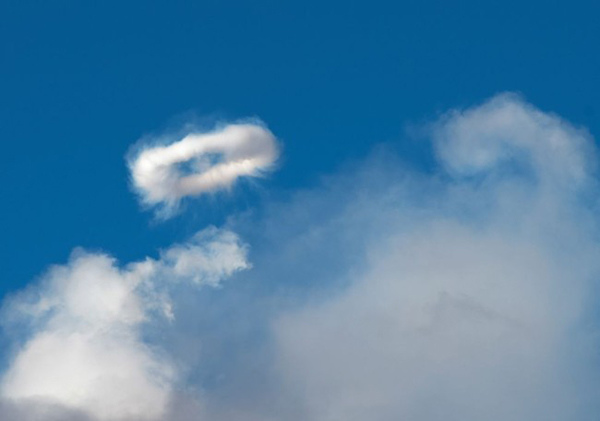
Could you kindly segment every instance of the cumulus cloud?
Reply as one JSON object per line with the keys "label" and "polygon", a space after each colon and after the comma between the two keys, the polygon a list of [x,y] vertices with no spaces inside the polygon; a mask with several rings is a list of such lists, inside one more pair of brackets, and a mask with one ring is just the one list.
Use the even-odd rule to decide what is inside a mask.
{"label": "cumulus cloud", "polygon": [[[596,172],[597,149],[590,134],[558,116],[538,109],[515,94],[501,94],[471,109],[451,110],[426,127],[436,164],[422,170],[409,169],[388,145],[361,162],[325,178],[320,187],[295,192],[289,201],[270,203],[253,213],[236,215],[227,223],[230,231],[211,228],[192,237],[190,241],[164,249],[159,258],[119,266],[110,256],[77,251],[67,265],[52,268],[38,284],[4,304],[5,319],[26,333],[3,378],[0,414],[6,419],[241,421],[523,420],[596,421],[600,415],[600,361],[598,360],[598,279],[600,279]],[[178,183],[187,176],[169,159],[149,171],[171,176],[174,184],[149,181],[150,189],[175,189],[147,202],[170,205],[185,194]],[[252,269],[239,274],[239,282],[222,289],[206,288],[202,294],[191,294],[182,284],[219,286],[222,279],[250,266],[246,254],[252,257]],[[144,335],[144,326],[159,326],[162,334],[151,340]],[[202,398],[185,399],[186,387],[202,389]],[[251,251],[241,244],[235,232],[252,245]],[[193,367],[183,375],[181,366]]]}
{"label": "cumulus cloud", "polygon": [[[390,182],[391,171],[371,179],[354,180],[346,207],[328,224],[346,219],[379,233],[365,242],[365,261],[355,266],[344,287],[312,299],[294,311],[286,312],[274,323],[278,377],[292,397],[299,420],[504,420],[597,420],[600,389],[597,367],[597,322],[594,318],[600,269],[597,217],[590,195],[598,193],[592,178],[596,151],[590,135],[556,116],[540,111],[514,95],[500,95],[475,108],[452,111],[430,126],[440,172],[429,177],[398,171]],[[356,197],[370,185],[380,192]]]}
{"label": "cumulus cloud", "polygon": [[160,313],[169,318],[174,317],[168,293],[169,284],[178,281],[189,281],[195,284],[217,286],[221,280],[235,272],[248,267],[245,248],[234,234],[228,231],[209,228],[194,236],[189,242],[173,246],[162,253],[160,260],[148,259],[121,267],[109,255],[76,251],[66,265],[52,267],[39,283],[9,301],[5,309],[14,323],[25,325],[29,332],[4,376],[1,386],[2,397],[17,404],[56,406],[101,420],[161,420],[170,404],[173,385],[178,379],[178,367],[168,356],[144,340],[142,328]]}
{"label": "cumulus cloud", "polygon": [[[257,328],[245,328],[248,316],[234,327],[222,328],[224,338],[210,339],[216,347],[243,343],[240,355],[210,362],[228,380],[218,385],[208,401],[210,420],[415,420],[597,420],[599,411],[597,291],[600,270],[594,162],[596,151],[591,135],[554,115],[538,110],[514,94],[499,96],[473,108],[451,111],[427,127],[437,160],[436,166],[422,171],[411,170],[385,146],[363,162],[325,179],[320,187],[297,192],[289,203],[271,203],[257,220],[243,217],[233,226],[253,244],[253,270],[243,274],[251,279],[243,285],[262,284],[257,290],[229,291],[241,315],[256,316],[255,323],[267,325],[259,334],[270,337],[268,345],[251,346]],[[518,137],[524,121],[536,138]],[[477,147],[488,155],[484,166],[478,158]],[[231,312],[229,301],[220,299],[217,306]],[[474,149],[465,148],[465,135],[479,133],[469,140]],[[198,332],[212,333],[197,325]],[[231,338],[247,335],[242,341]]]}
{"label": "cumulus cloud", "polygon": [[[162,204],[168,209],[176,205],[183,197],[194,196],[229,188],[239,177],[257,177],[272,167],[279,153],[274,135],[264,125],[245,123],[247,124],[231,124],[212,132],[187,134],[184,138],[167,145],[144,148],[131,159],[129,163],[133,184],[140,194],[144,203],[152,206]],[[182,166],[188,163],[188,171],[183,170]]]}

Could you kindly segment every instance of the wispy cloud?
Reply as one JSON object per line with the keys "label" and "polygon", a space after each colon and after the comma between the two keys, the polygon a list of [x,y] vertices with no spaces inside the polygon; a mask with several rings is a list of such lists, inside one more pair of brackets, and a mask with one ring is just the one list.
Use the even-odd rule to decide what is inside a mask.
{"label": "wispy cloud", "polygon": [[453,176],[463,176],[501,169],[505,164],[527,166],[536,175],[557,186],[563,183],[571,185],[580,183],[589,178],[596,165],[594,144],[588,131],[575,127],[556,115],[543,112],[522,100],[517,94],[506,93],[495,97],[480,106],[465,110],[453,110],[447,113],[433,125],[432,135],[439,161]]}

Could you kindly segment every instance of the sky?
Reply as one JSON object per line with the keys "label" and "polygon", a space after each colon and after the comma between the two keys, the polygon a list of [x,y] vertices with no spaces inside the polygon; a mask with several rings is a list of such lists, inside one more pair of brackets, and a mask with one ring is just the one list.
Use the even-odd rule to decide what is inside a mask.
{"label": "sky", "polygon": [[0,191],[3,205],[0,215],[0,327],[0,419],[97,421],[374,420],[597,420],[600,415],[600,362],[598,355],[600,249],[597,164],[600,111],[599,5],[594,1],[554,2],[523,1],[285,2],[99,1],[0,1]]}

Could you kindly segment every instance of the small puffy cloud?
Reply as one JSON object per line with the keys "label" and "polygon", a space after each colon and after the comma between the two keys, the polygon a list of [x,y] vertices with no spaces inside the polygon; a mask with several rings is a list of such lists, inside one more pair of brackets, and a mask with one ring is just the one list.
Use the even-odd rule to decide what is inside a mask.
{"label": "small puffy cloud", "polygon": [[246,123],[247,124],[231,124],[209,133],[191,133],[179,140],[167,145],[142,148],[129,162],[133,185],[140,195],[144,203],[151,206],[162,205],[167,209],[173,208],[183,197],[194,196],[229,188],[239,177],[257,177],[272,167],[279,155],[275,136],[263,125]]}
{"label": "small puffy cloud", "polygon": [[38,284],[5,304],[5,310],[15,322],[28,326],[29,333],[2,379],[1,392],[4,399],[15,404],[57,406],[101,420],[161,420],[170,404],[173,385],[178,379],[178,368],[168,357],[144,341],[142,331],[144,324],[152,322],[158,310],[173,318],[168,292],[169,284],[175,281],[188,281],[194,284],[217,286],[221,280],[240,270],[248,267],[245,248],[234,233],[209,227],[194,236],[189,242],[176,245],[164,251],[158,260],[150,259],[120,267],[108,255],[76,251],[67,265],[53,267]]}
{"label": "small puffy cloud", "polygon": [[198,233],[189,241],[183,244],[173,245],[161,254],[161,260],[168,272],[180,278],[189,280],[197,284],[204,284],[214,286],[218,286],[221,280],[230,276],[235,272],[244,269],[248,269],[250,266],[246,259],[247,247],[240,246],[238,238],[233,232],[219,230],[213,227],[204,230]]}

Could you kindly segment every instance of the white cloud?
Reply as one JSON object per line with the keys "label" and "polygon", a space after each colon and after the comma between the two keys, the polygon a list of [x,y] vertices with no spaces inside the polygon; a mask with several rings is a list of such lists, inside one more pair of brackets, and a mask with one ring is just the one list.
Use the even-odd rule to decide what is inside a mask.
{"label": "white cloud", "polygon": [[439,160],[453,175],[466,175],[480,173],[492,169],[502,168],[502,164],[530,166],[535,174],[556,185],[563,183],[580,183],[589,178],[591,169],[595,166],[593,141],[586,131],[574,127],[557,115],[542,112],[513,94],[500,94],[480,106],[465,110],[454,110],[449,112],[433,125],[433,140]]}
{"label": "white cloud", "polygon": [[208,228],[196,234],[191,240],[184,244],[172,246],[161,254],[161,258],[170,273],[198,284],[205,284],[217,287],[222,279],[231,276],[234,272],[244,269],[248,269],[250,266],[246,259],[247,248],[240,246],[237,235],[230,231],[221,231],[214,228]]}
{"label": "white cloud", "polygon": [[[350,191],[380,190],[365,197],[351,196],[343,210],[332,221],[348,220],[376,233],[365,245],[367,261],[355,267],[344,288],[310,300],[297,310],[287,312],[275,325],[279,377],[299,420],[332,421],[413,419],[421,421],[442,420],[597,420],[600,382],[586,371],[595,366],[596,322],[589,319],[600,273],[597,217],[585,197],[597,192],[591,180],[595,150],[592,138],[554,115],[543,113],[513,95],[501,95],[473,109],[451,112],[433,126],[433,137],[440,162],[449,172],[428,179],[407,173],[390,182],[390,175],[351,183]],[[314,244],[314,248],[335,248],[336,243]]]}
{"label": "white cloud", "polygon": [[[229,188],[239,177],[254,177],[259,176],[272,167],[278,156],[278,150],[274,136],[266,127],[256,124],[230,124],[220,129],[207,133],[190,133],[182,139],[167,145],[144,148],[130,160],[129,165],[134,186],[139,192],[144,202],[149,205],[164,205],[167,210],[173,208],[183,197],[200,195],[206,193]],[[187,172],[179,168],[186,163],[190,163],[193,168]]]}
{"label": "white cloud", "polygon": [[157,309],[163,311],[167,317],[173,317],[168,294],[169,283],[179,280],[186,280],[198,285],[217,286],[221,280],[237,271],[248,267],[245,249],[232,232],[209,228],[197,234],[188,242],[165,250],[159,260],[148,259],[119,269],[114,259],[102,254],[76,252],[67,265],[54,267],[44,276],[40,283],[8,303],[10,314],[20,322],[30,324],[30,334],[16,355],[2,381],[2,396],[11,401],[57,405],[103,420],[119,420],[132,419],[155,420],[162,419],[170,403],[173,385],[178,379],[178,367],[167,356],[145,342],[142,333],[144,323],[153,321]]}
{"label": "white cloud", "polygon": [[[28,334],[4,377],[0,414],[9,420],[86,420],[90,416],[112,421],[122,418],[172,420],[254,421],[453,420],[467,421],[544,420],[597,421],[600,411],[596,304],[600,271],[595,171],[596,148],[590,135],[555,115],[537,109],[513,94],[502,94],[474,108],[450,111],[428,127],[438,165],[424,172],[410,171],[388,150],[374,154],[363,163],[327,178],[321,187],[295,193],[288,203],[268,203],[259,215],[245,214],[232,219],[229,225],[253,244],[253,269],[240,274],[242,283],[207,294],[191,294],[182,284],[218,285],[221,279],[249,266],[246,249],[232,232],[209,229],[151,259],[121,267],[105,255],[76,253],[69,264],[51,270],[41,283],[5,305],[5,315],[21,314]],[[174,185],[148,183],[151,191],[174,188],[174,195],[162,194],[147,203],[170,205],[182,197],[180,171],[166,164],[156,173],[174,174]],[[154,326],[162,333],[149,342],[142,327]],[[186,389],[202,389],[202,399],[185,399]],[[180,365],[196,365],[183,375]]]}

